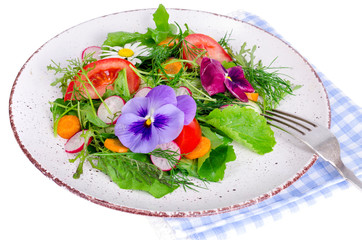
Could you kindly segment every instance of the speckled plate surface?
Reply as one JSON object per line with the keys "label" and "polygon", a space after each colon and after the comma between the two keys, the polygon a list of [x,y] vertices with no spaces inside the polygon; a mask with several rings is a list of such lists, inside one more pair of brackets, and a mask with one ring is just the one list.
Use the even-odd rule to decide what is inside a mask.
{"label": "speckled plate surface", "polygon": [[[11,125],[19,145],[29,159],[41,172],[59,185],[84,198],[93,202],[116,210],[152,216],[185,217],[216,214],[249,206],[273,196],[292,184],[312,166],[317,158],[305,146],[279,131],[275,131],[277,143],[273,152],[262,156],[253,153],[235,143],[235,149],[238,157],[236,161],[228,163],[223,182],[209,184],[207,189],[186,192],[181,188],[159,200],[144,192],[119,189],[107,176],[91,168],[87,163],[84,167],[84,174],[77,180],[72,177],[78,165],[70,163],[64,149],[65,140],[53,136],[52,119],[48,102],[62,96],[60,90],[49,85],[54,79],[54,74],[46,70],[52,60],[65,66],[68,59],[79,57],[84,48],[94,45],[99,45],[105,40],[107,33],[116,31],[145,32],[147,27],[153,27],[152,15],[155,9],[145,9],[118,13],[97,18],[78,25],[63,32],[41,46],[26,62],[16,78],[11,92],[9,109]],[[227,17],[200,11],[173,9],[169,9],[170,19],[182,25],[186,22],[193,31],[207,34],[218,40],[228,33],[232,31],[232,47],[236,50],[246,41],[250,47],[255,44],[259,47],[255,55],[265,63],[269,63],[277,56],[274,66],[289,66],[281,72],[292,77],[292,83],[303,85],[294,96],[290,96],[281,104],[280,108],[306,117],[326,126],[330,125],[330,111],[328,98],[322,83],[308,62],[289,45],[272,35],[252,25]]]}

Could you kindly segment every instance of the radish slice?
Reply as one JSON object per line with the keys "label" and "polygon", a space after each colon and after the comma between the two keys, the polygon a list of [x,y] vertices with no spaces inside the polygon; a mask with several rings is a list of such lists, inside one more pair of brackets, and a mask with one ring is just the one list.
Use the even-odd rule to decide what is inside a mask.
{"label": "radish slice", "polygon": [[226,104],[228,105],[223,105],[218,108],[221,110],[222,110],[227,107],[229,106],[233,106],[233,104]]}
{"label": "radish slice", "polygon": [[100,60],[100,55],[102,52],[101,47],[95,46],[90,46],[83,50],[81,57],[83,61],[86,54],[88,55],[92,53],[93,53],[92,57],[98,60]]}
{"label": "radish slice", "polygon": [[[104,100],[104,101],[99,107],[97,111],[97,115],[101,120],[107,124],[111,124],[116,122],[116,121],[120,115],[122,109],[125,104],[125,102],[121,97],[117,96],[111,96]],[[108,109],[107,109],[105,105],[107,105]],[[108,110],[109,108],[110,112]]]}
{"label": "radish slice", "polygon": [[151,156],[151,160],[153,164],[163,171],[169,171],[176,166],[176,164],[180,161],[181,157],[180,153],[180,149],[176,143],[174,142],[168,142],[170,143],[161,144],[156,147],[156,149],[167,150],[172,151],[170,154],[174,155],[173,154],[174,151],[176,156],[173,156],[175,159],[175,164],[171,165],[169,160],[165,158],[152,155]]}
{"label": "radish slice", "polygon": [[[69,139],[67,141],[65,144],[65,151],[68,153],[75,153],[79,152],[83,149],[85,141],[85,138],[81,136],[84,133],[86,133],[86,130],[84,130],[78,132]],[[91,137],[88,141],[87,145],[89,145],[92,140],[92,138]]]}
{"label": "radish slice", "polygon": [[179,88],[175,90],[176,96],[185,95],[193,96],[192,95],[192,93],[190,89],[184,86],[183,86],[179,87]]}
{"label": "radish slice", "polygon": [[136,97],[144,97],[153,89],[150,87],[145,87],[143,88],[142,88],[136,92],[137,93],[133,96]]}

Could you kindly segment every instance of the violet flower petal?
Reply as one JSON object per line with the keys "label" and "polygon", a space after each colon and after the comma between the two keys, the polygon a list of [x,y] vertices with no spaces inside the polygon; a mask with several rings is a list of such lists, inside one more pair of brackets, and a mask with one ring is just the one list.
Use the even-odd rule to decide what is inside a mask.
{"label": "violet flower petal", "polygon": [[149,110],[153,111],[162,106],[166,104],[172,104],[176,106],[177,104],[176,95],[174,89],[168,86],[164,85],[160,85],[158,86],[153,88],[146,96],[149,100],[150,101],[149,106]]}
{"label": "violet flower petal", "polygon": [[169,142],[173,140],[179,135],[183,128],[185,120],[185,116],[193,119],[196,112],[196,104],[191,96],[181,97],[179,100],[180,108],[177,107],[177,101],[175,92],[171,87],[162,85],[152,89],[146,97],[134,98],[127,102],[123,108],[121,116],[118,119],[115,128],[115,134],[125,146],[129,148],[132,152],[141,153],[148,153],[154,150],[157,145]]}
{"label": "violet flower petal", "polygon": [[122,114],[131,113],[132,113],[140,117],[146,117],[149,113],[149,99],[145,97],[136,97],[138,98],[133,98],[126,103],[122,109]]}
{"label": "violet flower petal", "polygon": [[132,113],[128,113],[126,114],[122,114],[117,121],[115,128],[115,135],[117,136],[124,146],[128,147],[132,152],[139,153],[148,153],[155,149],[155,148],[159,143],[159,135],[155,133],[155,128],[152,124],[148,127],[145,126],[145,119]]}
{"label": "violet flower petal", "polygon": [[248,98],[245,93],[245,92],[240,86],[240,85],[226,78],[225,81],[225,85],[228,90],[237,98],[241,101],[244,102],[248,102]]}
{"label": "violet flower petal", "polygon": [[168,143],[173,140],[179,135],[183,128],[184,122],[184,113],[179,109],[175,106],[171,104],[167,104],[157,109],[154,113],[153,117],[154,119],[152,124],[155,130],[154,134],[159,136],[159,140],[158,144]]}
{"label": "violet flower petal", "polygon": [[216,60],[205,57],[202,60],[200,67],[200,77],[201,83],[203,87],[208,93],[211,96],[215,94],[225,92],[226,90],[224,84],[225,76],[227,72],[220,62]]}
{"label": "violet flower petal", "polygon": [[191,123],[195,116],[196,112],[196,107],[197,109],[196,103],[192,97],[188,95],[181,95],[176,97],[177,101],[177,106],[184,114],[184,125],[187,125]]}
{"label": "violet flower petal", "polygon": [[245,77],[244,72],[241,66],[236,66],[229,69],[228,70],[228,75],[234,83],[238,84],[241,89],[245,92],[254,92],[254,88],[252,86]]}

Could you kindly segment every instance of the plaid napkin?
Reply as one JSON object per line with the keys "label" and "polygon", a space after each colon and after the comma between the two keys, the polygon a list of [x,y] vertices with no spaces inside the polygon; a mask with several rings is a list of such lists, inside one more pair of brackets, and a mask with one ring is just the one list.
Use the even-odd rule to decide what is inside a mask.
{"label": "plaid napkin", "polygon": [[[284,211],[292,212],[297,211],[299,206],[303,204],[312,204],[317,198],[322,196],[326,197],[330,196],[332,191],[338,188],[347,188],[349,185],[330,164],[319,158],[314,165],[297,181],[292,185],[275,196],[257,204],[249,207],[227,213],[210,216],[194,218],[167,218],[155,220],[151,220],[154,224],[158,224],[158,231],[165,231],[159,236],[167,236],[167,239],[196,239],[200,240],[207,239],[226,239],[237,236],[246,231],[248,227],[253,225],[257,227],[262,226],[264,222],[270,219],[276,220],[282,217]],[[356,173],[362,179],[362,108],[357,106],[345,95],[328,80],[322,73],[317,71],[327,91],[331,106],[332,115],[331,130],[336,136],[340,142],[342,159],[346,166]],[[229,15],[262,28],[280,38],[282,38],[265,21],[256,16],[246,12],[236,11]]]}

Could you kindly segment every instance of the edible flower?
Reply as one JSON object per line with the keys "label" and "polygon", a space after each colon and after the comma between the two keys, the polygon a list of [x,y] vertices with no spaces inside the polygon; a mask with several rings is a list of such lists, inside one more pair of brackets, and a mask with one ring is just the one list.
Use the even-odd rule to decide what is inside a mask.
{"label": "edible flower", "polygon": [[132,152],[139,153],[148,153],[154,150],[159,144],[168,143],[178,137],[182,130],[184,125],[191,123],[196,113],[196,104],[193,98],[187,95],[176,96],[174,89],[168,86],[161,85],[154,88],[144,97],[136,97],[128,101],[123,108],[121,116],[119,117],[115,126],[115,134],[124,146],[128,147]]}
{"label": "edible flower", "polygon": [[248,102],[248,98],[245,92],[249,93],[254,92],[254,88],[252,86],[245,77],[244,72],[241,66],[230,67],[227,71],[220,62],[214,59],[208,58],[206,57],[202,59],[200,67],[200,77],[201,83],[203,87],[208,93],[211,96],[215,94],[224,92],[228,90],[238,99],[243,102]]}
{"label": "edible flower", "polygon": [[109,48],[111,50],[103,50],[101,55],[100,56],[104,58],[121,58],[130,61],[133,65],[141,63],[141,60],[137,57],[142,56],[146,56],[150,53],[149,52],[145,46],[140,46],[141,42],[137,42],[132,44],[128,43],[123,46],[125,47],[115,46],[114,47],[105,45],[103,47]]}

